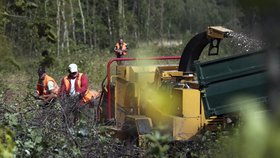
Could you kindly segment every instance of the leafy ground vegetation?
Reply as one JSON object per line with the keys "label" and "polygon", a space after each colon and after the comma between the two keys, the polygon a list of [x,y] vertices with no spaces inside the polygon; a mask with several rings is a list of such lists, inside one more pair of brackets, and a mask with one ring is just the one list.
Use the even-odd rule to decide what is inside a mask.
{"label": "leafy ground vegetation", "polygon": [[20,69],[5,64],[2,70],[3,76],[0,80],[0,85],[1,89],[0,96],[0,102],[1,110],[0,114],[1,124],[1,147],[0,152],[2,157],[12,157],[15,155],[18,157],[123,157],[143,157],[145,153],[142,149],[133,145],[124,145],[124,143],[112,137],[108,131],[94,120],[90,120],[86,117],[81,120],[73,127],[73,115],[72,111],[75,110],[75,102],[69,101],[68,102],[61,100],[51,106],[43,107],[39,106],[39,102],[33,99],[32,95],[35,91],[38,78],[36,72],[37,67],[42,63],[51,61],[47,72],[52,75],[59,81],[66,73],[67,64],[74,62],[78,64],[81,71],[88,73],[91,88],[98,87],[105,75],[107,61],[114,55],[106,53],[100,53],[93,55],[89,52],[85,53],[81,52],[74,58],[79,60],[73,60],[65,58],[60,60],[50,57],[49,58],[43,57],[36,60],[17,59],[20,64]]}

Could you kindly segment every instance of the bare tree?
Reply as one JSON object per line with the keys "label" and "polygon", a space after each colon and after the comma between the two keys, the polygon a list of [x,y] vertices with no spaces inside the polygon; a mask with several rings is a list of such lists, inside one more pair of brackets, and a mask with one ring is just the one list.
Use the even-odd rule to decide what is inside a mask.
{"label": "bare tree", "polygon": [[[92,13],[93,17],[92,20],[92,24],[96,23],[95,22],[96,17],[95,19],[96,15],[97,17],[96,13],[96,2],[97,1],[93,0]],[[96,27],[94,27],[93,29],[93,33],[92,37],[93,35],[93,40],[94,46],[97,46],[97,38]]]}
{"label": "bare tree", "polygon": [[49,0],[45,0],[44,4],[45,16],[46,18],[47,16],[47,4]]}
{"label": "bare tree", "polygon": [[118,6],[119,20],[119,35],[120,37],[123,33],[123,29],[124,25],[122,24],[124,24],[123,20],[124,22],[123,15],[123,0],[118,0]]}
{"label": "bare tree", "polygon": [[60,0],[56,0],[57,4],[57,14],[56,18],[57,28],[57,56],[61,55],[60,54],[60,28],[61,30],[60,26],[61,28],[60,23],[60,9],[61,5],[60,7],[61,3],[60,5]]}
{"label": "bare tree", "polygon": [[110,13],[109,6],[110,2],[109,4],[107,0],[106,6],[107,16],[108,27],[109,31],[110,43],[112,42],[112,33],[113,35],[112,30],[112,22],[110,17]]}
{"label": "bare tree", "polygon": [[147,39],[149,39],[150,33],[150,24],[151,10],[151,0],[148,0],[147,14],[146,27],[146,40],[150,41]]}
{"label": "bare tree", "polygon": [[[90,48],[93,48],[93,43],[92,45],[93,41],[92,43],[93,40],[92,37],[92,33],[91,29],[88,28],[91,28],[91,22],[93,21],[90,20],[88,21],[89,25],[87,29],[88,29],[87,32],[88,32],[88,36]],[[86,0],[86,18],[89,19],[91,17],[90,13],[90,9],[89,0]]]}
{"label": "bare tree", "polygon": [[69,0],[70,4],[70,8],[71,12],[70,14],[72,25],[71,24],[72,28],[72,37],[74,42],[76,42],[76,38],[75,27],[75,21],[74,12],[72,0]]}
{"label": "bare tree", "polygon": [[[137,0],[135,0],[133,4],[133,15],[136,17],[140,16],[139,15],[139,8],[138,4],[139,6],[139,1]],[[138,42],[138,27],[137,23],[135,23],[133,24],[134,32],[134,38],[137,44]]]}
{"label": "bare tree", "polygon": [[63,37],[62,48],[64,48],[64,44],[66,44],[66,50],[68,55],[70,54],[69,43],[68,27],[67,21],[65,15],[65,0],[62,0],[62,9],[61,11],[64,28],[63,31]]}
{"label": "bare tree", "polygon": [[83,38],[85,44],[86,42],[86,31],[85,24],[85,20],[82,8],[81,2],[82,1],[78,0],[79,7],[82,20],[83,35],[84,37]]}
{"label": "bare tree", "polygon": [[163,44],[163,28],[164,14],[164,0],[160,0],[160,31],[161,45]]}

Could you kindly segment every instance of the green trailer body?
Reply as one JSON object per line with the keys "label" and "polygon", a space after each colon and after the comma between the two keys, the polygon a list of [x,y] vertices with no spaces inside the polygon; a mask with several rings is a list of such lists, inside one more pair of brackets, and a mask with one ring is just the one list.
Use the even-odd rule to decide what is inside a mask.
{"label": "green trailer body", "polygon": [[265,51],[260,51],[258,52],[250,53],[246,53],[220,59],[204,62],[197,61],[194,63],[197,76],[201,91],[202,101],[203,101],[205,113],[206,117],[221,115],[240,111],[248,105],[258,105],[258,103],[266,103],[268,99],[267,86],[268,88],[266,65],[265,61],[266,57]]}

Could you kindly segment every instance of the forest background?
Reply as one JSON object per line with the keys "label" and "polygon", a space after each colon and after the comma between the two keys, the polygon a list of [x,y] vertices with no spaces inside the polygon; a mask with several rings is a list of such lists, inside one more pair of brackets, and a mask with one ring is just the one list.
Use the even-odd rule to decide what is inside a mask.
{"label": "forest background", "polygon": [[[12,136],[14,141],[4,141],[12,146],[5,146],[6,150],[13,149],[18,156],[24,157],[49,156],[47,155],[66,157],[84,157],[90,151],[94,151],[93,154],[98,154],[105,156],[111,152],[116,152],[122,148],[110,148],[113,141],[98,135],[98,139],[103,143],[93,145],[103,148],[97,151],[90,148],[80,148],[87,146],[77,145],[74,137],[68,138],[69,130],[66,135],[58,132],[57,127],[50,127],[45,124],[39,128],[34,128],[34,124],[30,123],[38,113],[38,109],[30,108],[36,103],[29,99],[31,93],[35,92],[37,79],[37,68],[41,65],[46,65],[48,73],[56,79],[58,83],[67,72],[67,66],[71,63],[77,63],[80,71],[87,73],[91,88],[100,89],[100,83],[106,75],[106,66],[109,59],[115,56],[113,50],[115,44],[119,37],[123,37],[128,44],[129,50],[127,57],[162,56],[181,55],[183,49],[187,42],[196,34],[206,30],[207,26],[220,25],[250,37],[264,40],[270,46],[279,45],[280,37],[279,25],[280,21],[277,16],[279,15],[279,2],[275,0],[239,0],[115,0],[0,0],[0,92],[1,104],[0,117],[2,124],[8,126],[9,129],[4,128],[7,137]],[[239,53],[227,47],[222,47],[220,55],[228,55]],[[193,157],[210,154],[207,146],[204,152],[197,150],[191,151]],[[210,144],[218,150],[219,146],[203,142],[202,144],[197,144],[196,148],[204,147]],[[90,138],[97,138],[96,134]],[[47,55],[42,52],[49,51]],[[204,54],[202,58],[208,58]],[[158,147],[164,150],[164,146]],[[143,150],[137,150],[138,154]],[[184,153],[185,149],[179,151]],[[48,134],[48,138],[43,137]]]}
{"label": "forest background", "polygon": [[[49,1],[51,0],[40,1],[14,0],[16,1],[1,0],[0,28],[1,54],[1,61],[0,68],[1,73],[6,72],[26,72],[28,77],[32,77],[29,84],[33,86],[36,78],[36,70],[41,62],[47,62],[43,60],[50,60],[49,68],[49,74],[59,80],[65,75],[67,66],[72,62],[76,63],[80,67],[80,71],[87,73],[94,88],[98,88],[98,85],[105,76],[106,71],[105,67],[108,59],[114,57],[113,49],[118,38],[122,36],[129,47],[129,53],[128,57],[139,56],[172,55],[181,55],[182,50],[187,42],[195,34],[206,30],[209,25],[221,25],[229,28],[235,31],[247,33],[251,36],[255,36],[258,34],[251,29],[256,27],[260,19],[252,10],[257,12],[257,8],[253,7],[249,12],[241,8],[241,4],[233,0],[224,1],[220,0],[175,0],[171,1],[165,0],[116,0],[112,1],[106,0],[63,0]],[[49,52],[48,58],[43,57],[42,52],[46,50]]]}

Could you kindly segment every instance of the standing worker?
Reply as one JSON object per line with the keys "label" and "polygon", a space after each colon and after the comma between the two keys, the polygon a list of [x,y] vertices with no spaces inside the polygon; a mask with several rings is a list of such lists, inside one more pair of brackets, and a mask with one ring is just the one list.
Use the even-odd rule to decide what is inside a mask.
{"label": "standing worker", "polygon": [[[127,54],[127,50],[128,48],[126,43],[124,42],[122,37],[121,36],[115,46],[114,51],[117,58],[122,58],[122,56]],[[121,62],[118,62],[119,65]]]}
{"label": "standing worker", "polygon": [[44,104],[45,105],[50,103],[57,98],[57,96],[59,91],[59,87],[56,82],[53,78],[46,74],[46,71],[44,67],[42,67],[38,69],[38,77],[39,77],[37,85],[37,94],[36,98],[42,100]]}
{"label": "standing worker", "polygon": [[[76,64],[73,63],[68,66],[68,70],[69,74],[62,79],[61,83],[61,87],[60,92],[62,96],[68,96],[74,98],[76,98],[78,102],[78,108],[83,108],[84,110],[85,105],[88,105],[90,107],[92,107],[94,103],[99,96],[99,92],[95,91],[90,91],[88,87],[88,79],[86,74],[84,73],[80,73],[78,72],[78,68]],[[78,113],[76,112],[74,117],[74,123],[77,121],[78,117]],[[90,113],[88,117],[92,117]],[[85,112],[89,111],[86,108]]]}

